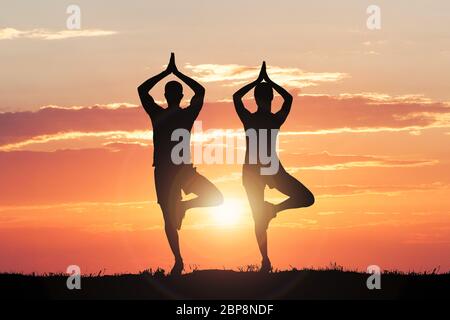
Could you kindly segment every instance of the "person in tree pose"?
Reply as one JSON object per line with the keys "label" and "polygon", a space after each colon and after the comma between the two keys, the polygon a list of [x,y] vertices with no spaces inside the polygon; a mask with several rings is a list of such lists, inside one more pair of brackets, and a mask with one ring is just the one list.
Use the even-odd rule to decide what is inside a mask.
{"label": "person in tree pose", "polygon": [[[287,91],[270,79],[266,71],[266,65],[264,61],[257,79],[243,87],[233,95],[233,99],[236,111],[243,124],[246,133],[252,130],[256,135],[257,142],[252,145],[248,134],[245,161],[243,167],[243,184],[247,194],[255,223],[255,232],[257,241],[262,258],[261,272],[269,272],[272,268],[267,249],[267,229],[271,220],[280,212],[284,210],[312,206],[315,200],[312,192],[287,172],[280,163],[275,173],[264,172],[264,163],[260,158],[260,147],[265,144],[270,153],[279,162],[275,149],[276,135],[281,126],[285,121],[290,111],[293,99]],[[264,190],[266,185],[271,188],[275,188],[289,197],[280,203],[274,204],[264,200]],[[244,105],[242,99],[251,89],[254,89],[254,95],[258,110],[252,114]],[[270,112],[273,98],[273,89],[284,99],[281,109],[275,113]],[[267,139],[261,145],[261,139]],[[257,159],[256,163],[250,159]]]}
{"label": "person in tree pose", "polygon": [[[191,157],[189,148],[181,151],[189,154],[182,154],[182,159],[189,159],[188,163],[175,164],[171,156],[173,147],[179,142],[172,140],[172,133],[178,129],[185,129],[190,140],[190,134],[193,124],[202,108],[205,94],[205,90],[199,83],[180,72],[176,66],[173,52],[167,68],[159,74],[149,79],[138,87],[138,91],[142,105],[151,120],[153,128],[153,137],[154,153],[153,160],[155,184],[158,202],[161,208],[164,218],[166,235],[171,249],[175,258],[175,263],[171,271],[171,275],[180,275],[184,268],[183,260],[180,252],[178,232],[181,228],[183,219],[187,210],[192,208],[214,206],[220,205],[223,201],[223,196],[216,186],[203,176],[198,173],[190,161]],[[170,74],[174,74],[195,92],[188,107],[181,109],[180,104],[183,97],[183,88],[181,83],[177,81],[169,81],[165,86],[165,96],[168,107],[164,109],[156,103],[149,92],[156,84]],[[194,193],[197,197],[189,200],[182,200],[182,190],[186,194]]]}

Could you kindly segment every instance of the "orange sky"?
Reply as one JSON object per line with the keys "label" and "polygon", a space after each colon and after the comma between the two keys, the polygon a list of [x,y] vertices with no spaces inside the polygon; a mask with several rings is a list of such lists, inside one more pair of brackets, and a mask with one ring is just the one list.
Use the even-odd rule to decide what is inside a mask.
{"label": "orange sky", "polygon": [[[279,136],[280,158],[285,168],[311,189],[317,198],[313,207],[283,212],[273,221],[269,230],[269,251],[275,268],[323,267],[333,262],[362,271],[374,263],[384,269],[417,270],[450,270],[450,122],[448,17],[447,2],[434,1],[429,6],[381,3],[385,18],[382,30],[372,32],[365,29],[365,6],[351,0],[341,7],[330,5],[335,14],[319,14],[325,6],[285,2],[290,20],[273,17],[271,31],[249,28],[257,21],[249,12],[256,9],[261,17],[271,17],[281,9],[268,4],[257,9],[249,5],[238,14],[234,26],[219,18],[218,13],[233,9],[230,5],[211,5],[194,1],[188,18],[177,11],[169,29],[165,21],[146,19],[142,12],[151,9],[148,4],[132,8],[114,4],[101,12],[96,5],[80,1],[86,28],[105,30],[108,34],[46,40],[41,34],[60,34],[66,15],[63,6],[44,1],[42,13],[33,16],[24,5],[10,4],[8,17],[0,28],[0,253],[0,272],[58,272],[75,263],[84,272],[134,272],[148,268],[170,268],[172,257],[164,235],[162,215],[157,205],[153,182],[151,124],[138,102],[136,87],[145,79],[163,68],[172,49],[176,52],[179,68],[201,82],[207,89],[206,103],[199,117],[204,129],[229,129],[238,136],[241,125],[230,100],[233,91],[256,76],[260,60],[267,59],[269,75],[295,95],[292,111]],[[216,183],[225,196],[225,204],[221,208],[191,210],[181,232],[181,246],[188,271],[195,268],[237,268],[260,262],[249,209],[241,181],[241,165],[198,164],[199,171]],[[412,16],[422,27],[403,33]],[[267,198],[279,202],[284,195],[267,189]],[[239,26],[244,30],[232,39],[225,31]],[[155,98],[162,101],[161,83],[155,92]],[[159,3],[160,12],[167,12],[166,4]],[[272,46],[261,46],[261,39],[266,39]],[[206,134],[209,143],[221,142]],[[293,19],[294,8],[303,19]],[[247,104],[255,108],[250,94]],[[281,104],[277,97],[274,109]],[[115,19],[120,12],[123,20]]]}

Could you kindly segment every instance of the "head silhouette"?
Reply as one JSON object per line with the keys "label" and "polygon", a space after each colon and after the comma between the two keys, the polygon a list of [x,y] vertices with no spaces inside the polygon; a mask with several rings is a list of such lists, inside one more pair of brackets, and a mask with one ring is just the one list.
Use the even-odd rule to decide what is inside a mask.
{"label": "head silhouette", "polygon": [[260,82],[262,83],[257,84],[254,90],[254,95],[256,102],[259,111],[270,111],[271,107],[271,103],[273,99],[273,89],[271,85],[265,82]]}
{"label": "head silhouette", "polygon": [[181,84],[179,82],[175,81],[169,81],[165,86],[165,94],[164,94],[167,101],[169,107],[173,106],[178,107],[183,97],[183,88]]}

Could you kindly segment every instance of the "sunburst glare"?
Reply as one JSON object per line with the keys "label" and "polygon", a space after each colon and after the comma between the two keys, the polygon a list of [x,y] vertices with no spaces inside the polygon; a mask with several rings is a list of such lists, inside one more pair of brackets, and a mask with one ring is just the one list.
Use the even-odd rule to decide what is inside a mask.
{"label": "sunburst glare", "polygon": [[237,199],[226,199],[225,202],[214,210],[214,219],[216,224],[221,226],[228,227],[236,225],[243,220],[243,216],[245,203],[241,200]]}

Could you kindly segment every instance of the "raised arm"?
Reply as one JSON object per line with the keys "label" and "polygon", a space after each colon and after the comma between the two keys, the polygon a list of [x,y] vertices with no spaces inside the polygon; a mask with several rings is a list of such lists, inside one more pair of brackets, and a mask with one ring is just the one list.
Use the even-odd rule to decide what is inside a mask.
{"label": "raised arm", "polygon": [[241,121],[243,121],[248,118],[248,117],[251,113],[246,108],[243,103],[242,98],[259,83],[263,80],[263,76],[262,69],[260,73],[256,80],[246,85],[233,94],[233,100],[235,108],[235,109]]}
{"label": "raised arm", "polygon": [[189,108],[197,111],[198,114],[203,105],[204,98],[205,94],[205,88],[195,80],[187,76],[178,70],[175,63],[175,56],[172,52],[170,62],[168,68],[171,72],[188,86],[189,86],[194,93],[194,95],[191,100]]}
{"label": "raised arm", "polygon": [[286,90],[271,80],[268,75],[266,71],[266,65],[264,61],[263,63],[263,77],[266,82],[270,84],[275,91],[282,97],[284,101],[280,110],[275,114],[279,119],[281,123],[284,123],[290,111],[292,104],[293,98],[291,94]]}
{"label": "raised arm", "polygon": [[155,113],[163,109],[157,104],[155,102],[153,98],[149,93],[149,92],[157,83],[170,74],[170,72],[167,68],[166,70],[147,80],[138,87],[138,91],[142,105],[145,110],[151,118]]}

